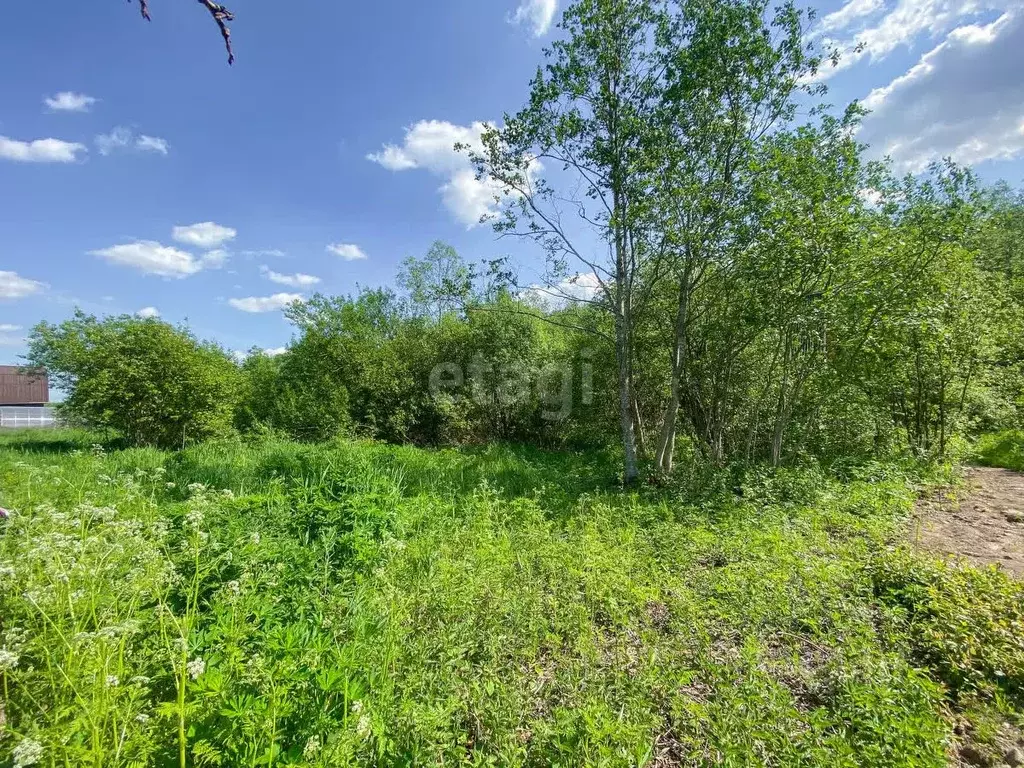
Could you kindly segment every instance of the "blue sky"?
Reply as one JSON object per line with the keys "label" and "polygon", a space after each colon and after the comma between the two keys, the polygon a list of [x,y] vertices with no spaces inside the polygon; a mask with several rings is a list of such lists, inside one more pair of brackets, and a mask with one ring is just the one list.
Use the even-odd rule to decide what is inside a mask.
{"label": "blue sky", "polygon": [[[536,256],[528,246],[497,240],[487,226],[473,226],[487,198],[450,146],[521,105],[545,44],[557,34],[558,0],[444,0],[427,3],[238,0],[231,4],[236,63],[230,68],[216,28],[202,6],[190,0],[150,0],[151,23],[141,20],[137,6],[117,0],[11,4],[0,31],[0,212],[0,362],[16,362],[31,324],[67,317],[76,304],[95,314],[153,311],[233,350],[282,348],[293,333],[277,307],[290,296],[354,291],[357,285],[388,285],[403,257],[423,254],[434,239],[446,240],[472,261],[508,254],[529,265]],[[854,0],[821,4],[814,35],[851,50],[840,69],[827,75],[832,104],[865,98],[874,110],[861,135],[909,171],[947,153],[975,166],[985,179],[1023,180],[1024,167],[1024,13],[1019,0]]]}

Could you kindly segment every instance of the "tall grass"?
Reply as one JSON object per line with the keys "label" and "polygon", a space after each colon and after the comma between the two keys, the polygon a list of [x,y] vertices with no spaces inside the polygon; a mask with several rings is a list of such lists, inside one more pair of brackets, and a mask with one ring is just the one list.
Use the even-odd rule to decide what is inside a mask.
{"label": "tall grass", "polygon": [[[906,472],[882,465],[850,471],[842,482],[820,471],[689,473],[674,487],[627,494],[613,488],[614,463],[599,455],[565,455],[502,447],[470,451],[427,451],[359,442],[307,447],[286,442],[205,444],[177,453],[93,448],[88,434],[8,438],[0,444],[0,503],[13,513],[0,527],[0,669],[5,723],[0,730],[0,765],[101,766],[584,765],[946,765],[954,739],[949,713],[967,699],[998,702],[1002,716],[1013,717],[1023,662],[1012,632],[994,631],[992,623],[1020,621],[1011,608],[1024,594],[998,573],[970,583],[984,600],[963,604],[964,577],[890,546],[915,492]],[[955,628],[935,618],[956,615]]]}

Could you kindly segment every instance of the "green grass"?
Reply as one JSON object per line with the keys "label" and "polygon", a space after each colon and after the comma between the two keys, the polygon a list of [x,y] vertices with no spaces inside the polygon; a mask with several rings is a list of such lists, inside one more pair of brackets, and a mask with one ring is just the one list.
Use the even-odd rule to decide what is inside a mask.
{"label": "green grass", "polygon": [[979,439],[975,447],[977,462],[983,466],[1000,467],[1024,472],[1024,431],[1018,430],[1008,430],[1000,433],[982,435]]}
{"label": "green grass", "polygon": [[946,766],[953,743],[953,713],[963,710],[1002,720],[1018,718],[1024,671],[1020,629],[1024,590],[1003,576],[925,562],[893,543],[922,476],[887,464],[846,468],[842,481],[819,470],[713,472],[684,466],[675,485],[629,493],[614,488],[615,457],[499,447],[470,451],[432,451],[367,443],[306,446],[283,442],[205,444],[174,454],[148,450],[102,450],[87,433],[0,434],[0,504],[14,512],[0,527],[0,680],[7,722],[0,736],[0,765],[23,765],[28,757],[50,766],[639,765]]}

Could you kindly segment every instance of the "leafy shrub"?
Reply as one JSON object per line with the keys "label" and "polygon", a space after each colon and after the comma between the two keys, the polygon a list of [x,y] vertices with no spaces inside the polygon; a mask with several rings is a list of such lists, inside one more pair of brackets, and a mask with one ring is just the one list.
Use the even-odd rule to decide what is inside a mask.
{"label": "leafy shrub", "polygon": [[912,657],[924,665],[955,694],[991,693],[995,688],[1018,697],[1024,690],[1024,586],[994,568],[982,570],[920,559],[904,551],[898,551],[879,558],[872,566],[872,576],[876,595],[888,609],[895,641],[908,644]]}
{"label": "leafy shrub", "polygon": [[1017,430],[1009,430],[1000,433],[983,435],[978,439],[975,449],[978,462],[982,465],[1024,471],[1024,432]]}

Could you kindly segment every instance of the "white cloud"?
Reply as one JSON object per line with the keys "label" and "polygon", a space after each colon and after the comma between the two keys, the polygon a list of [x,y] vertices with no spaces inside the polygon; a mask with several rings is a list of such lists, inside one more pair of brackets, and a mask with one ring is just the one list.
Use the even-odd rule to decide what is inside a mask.
{"label": "white cloud", "polygon": [[265,257],[266,258],[280,258],[287,255],[284,251],[277,249],[265,249],[263,250],[247,250],[241,251],[241,255],[247,258]]}
{"label": "white cloud", "polygon": [[[476,227],[484,216],[493,215],[496,211],[496,199],[502,196],[502,187],[489,180],[477,180],[468,154],[455,150],[455,144],[467,145],[476,152],[482,150],[481,134],[490,127],[488,123],[478,121],[467,127],[437,120],[423,120],[406,129],[403,145],[385,145],[381,151],[367,155],[368,159],[392,171],[422,169],[446,180],[439,189],[445,205],[457,220],[468,228]],[[540,171],[540,163],[533,162],[531,172]]]}
{"label": "white cloud", "polygon": [[144,319],[160,317],[160,312],[155,307],[149,306],[141,309],[136,312],[137,316]]}
{"label": "white cloud", "polygon": [[300,288],[310,287],[321,282],[319,277],[301,273],[291,275],[275,272],[265,265],[260,267],[260,272],[268,279],[273,282],[291,287]]}
{"label": "white cloud", "polygon": [[185,226],[174,226],[172,233],[173,239],[178,242],[204,249],[215,249],[234,239],[237,235],[237,230],[217,224],[211,221],[207,221]]}
{"label": "white cloud", "polygon": [[559,281],[546,284],[533,284],[521,292],[520,297],[529,303],[548,308],[561,308],[574,301],[589,301],[597,299],[601,289],[600,282],[595,274],[591,272],[582,272],[567,276]]}
{"label": "white cloud", "polygon": [[843,30],[847,28],[855,21],[865,16],[871,15],[884,7],[884,0],[851,0],[839,9],[824,16],[821,21],[819,27],[821,31]]}
{"label": "white cloud", "polygon": [[88,111],[91,106],[98,100],[94,97],[69,91],[58,92],[54,97],[46,97],[43,101],[50,111],[83,112]]}
{"label": "white cloud", "polygon": [[87,152],[87,148],[80,143],[68,142],[52,138],[40,139],[27,142],[15,140],[0,135],[0,158],[20,162],[32,162],[45,163],[49,162],[64,163],[70,163],[78,160],[78,154]]}
{"label": "white cloud", "polygon": [[363,260],[368,258],[366,254],[357,244],[338,243],[336,244],[330,244],[325,247],[327,251],[342,258],[343,260],[348,261]]}
{"label": "white cloud", "polygon": [[40,292],[48,286],[44,283],[19,276],[15,271],[0,271],[0,299],[20,299]]}
{"label": "white cloud", "polygon": [[538,37],[544,35],[550,30],[557,8],[557,0],[523,0],[514,13],[510,16],[510,22],[517,24],[528,24],[534,35]]}
{"label": "white cloud", "polygon": [[261,313],[281,310],[295,302],[303,299],[302,294],[288,293],[279,293],[271,296],[260,297],[233,298],[228,300],[229,305],[241,311],[252,313]]}
{"label": "white cloud", "polygon": [[184,278],[201,271],[205,265],[190,253],[169,246],[165,246],[158,242],[145,240],[92,251],[88,254],[98,256],[114,264],[133,268],[148,274],[171,278]]}
{"label": "white cloud", "polygon": [[154,152],[164,155],[168,155],[169,145],[167,141],[161,138],[144,135],[138,135],[130,128],[122,126],[117,126],[110,133],[97,135],[95,139],[95,143],[100,154],[106,156],[118,151]]}
{"label": "white cloud", "polygon": [[204,268],[214,269],[218,269],[224,266],[231,254],[225,249],[214,249],[204,254],[199,260]]}
{"label": "white cloud", "polygon": [[287,347],[277,347],[275,348],[267,348],[263,350],[264,354],[270,357],[275,357],[287,353]]}
{"label": "white cloud", "polygon": [[169,144],[165,139],[157,137],[153,137],[146,135],[140,135],[136,142],[136,148],[142,151],[153,151],[167,156],[169,150]]}
{"label": "white cloud", "polygon": [[[845,40],[833,41],[843,54],[837,67],[823,66],[818,76],[825,79],[867,57],[872,62],[881,60],[901,46],[909,48],[922,36],[935,39],[951,30],[962,21],[977,19],[982,12],[1008,10],[1016,5],[1020,0],[898,0],[893,8],[859,31],[847,34]],[[837,11],[824,17],[818,31],[843,32],[859,20],[872,15],[883,8],[882,3],[865,0],[851,0]]]}
{"label": "white cloud", "polygon": [[873,112],[865,118],[857,139],[869,143],[873,156],[889,155],[901,170],[915,172],[924,169],[928,163],[948,155],[967,165],[993,159],[1008,159],[1024,154],[1024,79],[1020,75],[1021,52],[1024,48],[1024,13],[1006,13],[991,24],[963,26],[950,33],[946,40],[924,55],[916,65],[886,86],[873,90],[862,103]]}
{"label": "white cloud", "polygon": [[0,333],[7,333],[16,332],[22,329],[22,326],[13,324],[3,323],[5,324],[0,324]]}
{"label": "white cloud", "polygon": [[861,200],[868,206],[872,208],[876,208],[883,202],[883,193],[879,190],[874,188],[866,187],[859,190],[857,193]]}

